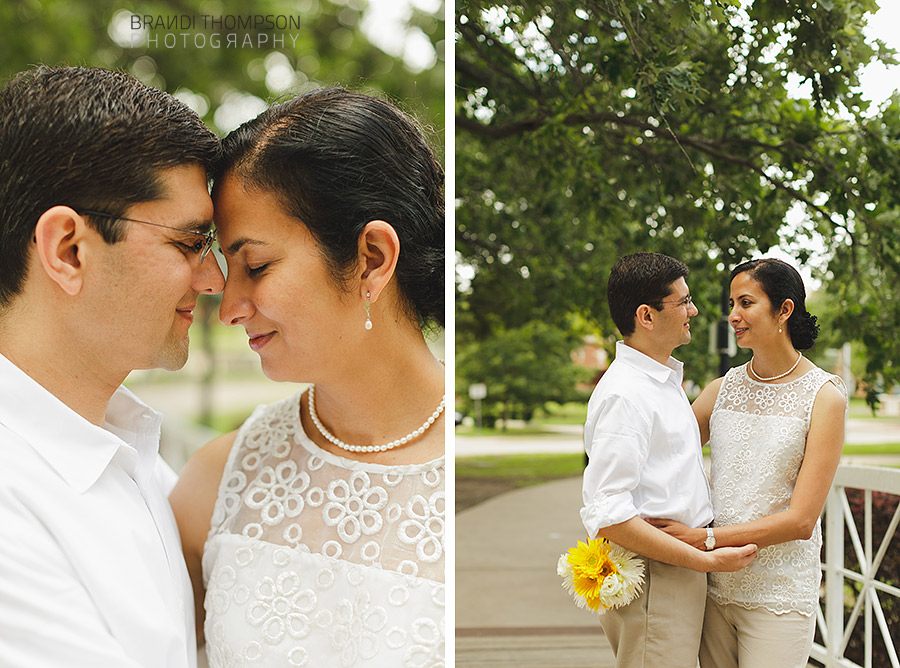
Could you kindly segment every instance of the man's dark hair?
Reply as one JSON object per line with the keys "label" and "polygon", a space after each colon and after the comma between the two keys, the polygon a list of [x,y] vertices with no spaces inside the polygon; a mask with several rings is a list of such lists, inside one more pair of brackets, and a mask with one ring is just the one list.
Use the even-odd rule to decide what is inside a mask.
{"label": "man's dark hair", "polygon": [[[161,170],[187,164],[198,164],[210,172],[219,155],[219,140],[189,107],[163,91],[145,85],[127,74],[98,68],[40,66],[17,75],[0,90],[0,285],[0,309],[21,292],[26,275],[30,245],[39,216],[55,205],[102,211],[114,215],[125,215],[130,205],[162,198]],[[87,220],[111,244],[124,238],[124,222],[93,216]]]}
{"label": "man's dark hair", "polygon": [[287,213],[303,224],[318,241],[336,284],[344,285],[356,262],[359,236],[369,220],[384,220],[396,230],[401,248],[395,272],[399,289],[410,316],[425,324],[444,324],[444,226],[443,171],[418,125],[393,105],[371,96],[335,88],[317,90],[272,107],[230,134],[223,142],[224,160],[216,171],[216,188],[222,175],[232,172],[248,186],[275,194]]}
{"label": "man's dark hair", "polygon": [[629,336],[635,332],[635,314],[639,306],[646,304],[662,311],[662,300],[671,294],[671,283],[688,275],[689,269],[684,263],[663,254],[645,252],[632,254],[620,258],[611,270],[607,288],[607,297],[611,315],[622,336]]}

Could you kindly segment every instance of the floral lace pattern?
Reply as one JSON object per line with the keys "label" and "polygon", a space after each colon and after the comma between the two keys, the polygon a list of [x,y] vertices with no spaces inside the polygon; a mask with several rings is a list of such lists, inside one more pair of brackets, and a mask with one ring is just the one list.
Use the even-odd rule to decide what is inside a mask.
{"label": "floral lace pattern", "polygon": [[[751,380],[744,365],[729,370],[722,382],[710,420],[711,470],[711,490],[715,516],[714,526],[724,526],[752,521],[788,509],[804,454],[812,409],[816,395],[824,384],[831,381],[846,395],[846,390],[840,378],[816,368],[794,381],[780,384],[767,384]],[[814,614],[819,596],[821,531],[818,521],[810,539],[785,542],[759,549],[755,560],[747,567],[735,573],[709,573],[709,595],[721,603],[735,603],[747,608],[763,607],[776,613],[796,611],[806,615]]]}
{"label": "floral lace pattern", "polygon": [[340,668],[371,666],[444,668],[444,529],[445,503],[443,458],[422,465],[386,466],[347,460],[319,448],[305,434],[299,421],[299,395],[258,409],[239,431],[224,472],[203,557],[207,650],[210,668],[269,666]]}

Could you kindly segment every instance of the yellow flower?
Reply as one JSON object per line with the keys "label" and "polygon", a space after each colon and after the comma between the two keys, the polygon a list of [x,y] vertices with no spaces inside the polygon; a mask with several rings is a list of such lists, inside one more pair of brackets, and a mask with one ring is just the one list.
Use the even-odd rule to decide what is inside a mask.
{"label": "yellow flower", "polygon": [[642,588],[644,564],[633,553],[603,539],[593,539],[586,542],[578,541],[577,545],[559,558],[556,572],[563,578],[563,586],[573,597],[578,606],[602,613],[611,608],[626,605],[632,601]]}

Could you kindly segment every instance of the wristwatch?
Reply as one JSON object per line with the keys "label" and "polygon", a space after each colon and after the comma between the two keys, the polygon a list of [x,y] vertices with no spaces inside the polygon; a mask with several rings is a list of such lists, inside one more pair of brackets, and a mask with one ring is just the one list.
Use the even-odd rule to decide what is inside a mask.
{"label": "wristwatch", "polygon": [[707,527],[706,529],[707,533],[707,537],[704,543],[706,550],[711,550],[715,548],[716,544],[716,540],[713,532],[713,528]]}

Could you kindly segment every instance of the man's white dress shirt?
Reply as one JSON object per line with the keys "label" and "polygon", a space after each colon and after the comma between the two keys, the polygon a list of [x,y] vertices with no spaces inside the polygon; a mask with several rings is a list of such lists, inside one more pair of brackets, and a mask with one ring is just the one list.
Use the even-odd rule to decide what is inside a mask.
{"label": "man's white dress shirt", "polygon": [[601,528],[623,522],[633,517],[673,519],[692,527],[707,526],[713,518],[709,484],[703,466],[699,429],[689,402],[682,388],[683,364],[671,357],[665,366],[621,341],[616,346],[616,357],[595,388],[589,401],[584,433],[585,449],[590,459],[584,473],[582,521],[590,537],[595,537]]}
{"label": "man's white dress shirt", "polygon": [[25,668],[194,668],[196,664],[193,600],[174,517],[166,499],[175,475],[158,456],[161,416],[120,387],[110,401],[105,430],[82,418],[0,354],[0,665]]}

